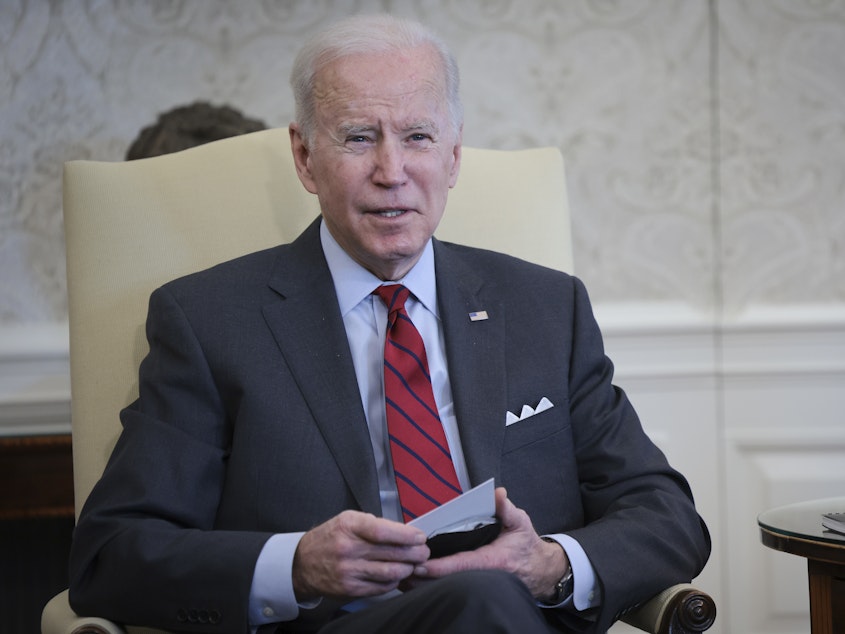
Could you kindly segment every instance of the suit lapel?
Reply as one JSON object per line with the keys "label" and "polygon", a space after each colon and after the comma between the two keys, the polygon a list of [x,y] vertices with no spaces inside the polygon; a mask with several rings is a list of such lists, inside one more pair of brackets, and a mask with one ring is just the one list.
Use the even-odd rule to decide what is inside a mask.
{"label": "suit lapel", "polygon": [[379,516],[381,512],[375,461],[346,336],[332,280],[319,243],[319,220],[310,226],[278,259],[269,284],[280,296],[278,300],[264,307],[265,318],[323,436],[360,508]]}
{"label": "suit lapel", "polygon": [[[471,482],[475,485],[491,477],[499,481],[506,406],[505,323],[504,305],[485,285],[483,280],[455,250],[435,240],[435,265],[437,277],[438,301],[444,331],[449,375],[458,427]],[[471,322],[469,312],[487,311],[488,319]]]}

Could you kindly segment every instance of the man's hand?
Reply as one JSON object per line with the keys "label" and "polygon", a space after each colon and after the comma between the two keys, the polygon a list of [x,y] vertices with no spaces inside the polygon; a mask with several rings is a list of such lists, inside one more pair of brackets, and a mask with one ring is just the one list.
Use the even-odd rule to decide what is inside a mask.
{"label": "man's hand", "polygon": [[324,596],[341,597],[363,597],[381,594],[397,588],[400,582],[412,574],[416,566],[423,564],[429,556],[425,533],[417,528],[357,511],[345,511],[307,532],[299,542],[293,561],[293,584],[297,600],[302,601]]}
{"label": "man's hand", "polygon": [[474,569],[499,569],[509,571],[521,579],[535,597],[541,600],[552,596],[556,584],[564,575],[570,566],[564,550],[558,544],[546,542],[538,536],[528,515],[509,501],[505,488],[496,488],[496,514],[502,524],[502,531],[494,541],[473,551],[467,551],[441,558],[429,560],[414,570],[415,579],[406,585],[412,586],[420,580],[439,578],[460,571]]}

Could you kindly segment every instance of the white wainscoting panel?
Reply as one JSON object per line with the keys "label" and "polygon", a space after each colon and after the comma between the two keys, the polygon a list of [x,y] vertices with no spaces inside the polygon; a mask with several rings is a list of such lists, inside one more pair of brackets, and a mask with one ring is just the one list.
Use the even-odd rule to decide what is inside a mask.
{"label": "white wainscoting panel", "polygon": [[725,589],[731,600],[727,605],[732,631],[753,634],[806,634],[810,633],[806,559],[760,547],[756,515],[769,508],[811,499],[845,496],[845,313],[840,306],[831,305],[747,313],[723,333],[723,371],[724,451],[727,488],[725,532],[729,535]]}

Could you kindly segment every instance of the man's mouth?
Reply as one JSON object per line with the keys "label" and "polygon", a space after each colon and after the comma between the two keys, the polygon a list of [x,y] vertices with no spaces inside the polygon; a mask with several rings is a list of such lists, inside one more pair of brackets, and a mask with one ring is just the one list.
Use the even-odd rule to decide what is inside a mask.
{"label": "man's mouth", "polygon": [[397,217],[405,213],[408,210],[400,209],[392,209],[388,210],[381,210],[374,212],[378,215],[385,218],[392,218]]}

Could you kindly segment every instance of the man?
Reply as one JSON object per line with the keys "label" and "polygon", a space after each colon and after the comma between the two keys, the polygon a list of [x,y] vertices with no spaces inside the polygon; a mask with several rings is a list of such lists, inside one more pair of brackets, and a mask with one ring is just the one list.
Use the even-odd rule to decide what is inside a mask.
{"label": "man", "polygon": [[[298,109],[289,133],[299,179],[319,199],[322,217],[291,244],[253,254],[168,284],[151,296],[147,330],[151,350],[140,368],[140,398],[120,415],[124,429],[105,472],[79,519],[71,560],[71,603],[75,609],[125,622],[185,631],[458,632],[605,631],[620,613],[673,583],[698,575],[709,553],[709,536],[695,510],[687,484],[646,437],[626,397],[611,385],[612,366],[605,356],[584,288],[575,278],[501,255],[432,240],[460,168],[462,119],[455,62],[440,42],[420,26],[383,16],[348,20],[315,37],[299,54],[291,77]],[[413,515],[402,460],[397,454],[389,351],[397,322],[412,324],[424,344],[425,365],[455,490],[465,490],[493,476],[501,533],[491,543],[471,551],[433,559],[422,532],[402,521]],[[506,425],[506,412],[543,402],[550,406],[527,421]],[[473,322],[468,314],[482,309],[488,318]],[[401,294],[406,312],[392,303]]]}

